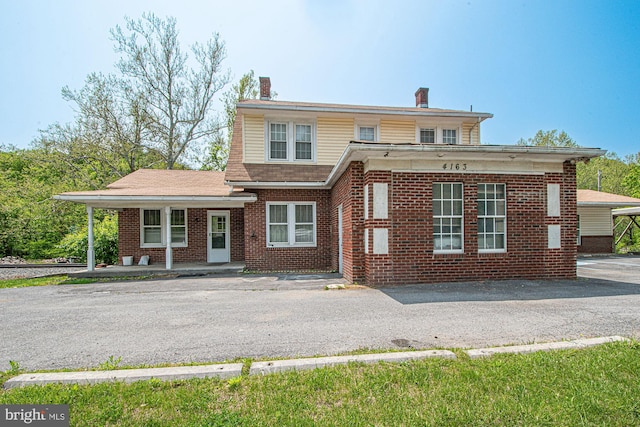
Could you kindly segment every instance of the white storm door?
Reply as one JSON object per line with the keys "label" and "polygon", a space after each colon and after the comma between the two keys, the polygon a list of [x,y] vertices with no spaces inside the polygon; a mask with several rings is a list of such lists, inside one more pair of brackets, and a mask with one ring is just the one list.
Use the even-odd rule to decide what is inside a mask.
{"label": "white storm door", "polygon": [[230,262],[230,245],[229,220],[230,218],[229,211],[207,211],[207,262],[211,263]]}

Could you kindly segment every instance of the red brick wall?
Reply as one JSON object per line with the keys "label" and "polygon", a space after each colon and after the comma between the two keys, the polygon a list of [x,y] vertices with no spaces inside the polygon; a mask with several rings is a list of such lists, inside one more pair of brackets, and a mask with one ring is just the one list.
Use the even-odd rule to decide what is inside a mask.
{"label": "red brick wall", "polygon": [[363,239],[364,235],[363,176],[363,165],[359,162],[352,162],[347,169],[332,188],[331,195],[332,245],[332,254],[331,261],[332,269],[337,271],[339,262],[338,237],[338,206],[342,204],[343,208],[343,277],[351,282],[365,282],[364,247]]}
{"label": "red brick wall", "polygon": [[[209,208],[192,208],[187,211],[188,247],[173,247],[173,259],[174,263],[191,262],[207,262],[207,210],[230,210],[231,233],[230,237],[231,245],[230,253],[231,261],[244,261],[244,217],[242,208],[223,209]],[[165,263],[166,248],[140,248],[140,208],[134,208],[121,210],[118,217],[119,237],[119,254],[120,264],[123,256],[134,256],[134,263],[138,262],[141,256],[150,255],[150,262],[154,264]]]}
{"label": "red brick wall", "polygon": [[[373,192],[370,186],[370,215],[365,225],[369,231],[369,253],[365,255],[365,269],[366,283],[373,286],[486,279],[535,278],[576,278],[576,207],[575,166],[566,163],[564,173],[540,175],[510,175],[423,173],[399,172],[367,172],[364,177],[364,183],[385,182],[389,183],[389,216],[388,220],[372,219]],[[464,254],[433,254],[433,235],[432,182],[462,182],[464,190]],[[477,245],[477,187],[478,183],[505,183],[507,192],[507,253],[479,253]],[[548,182],[561,184],[561,216],[557,218],[547,217],[546,190]],[[389,228],[389,255],[373,255],[372,237],[374,228]],[[548,249],[547,228],[548,224],[561,224],[562,249]]]}
{"label": "red brick wall", "polygon": [[[245,261],[247,269],[263,271],[302,271],[315,270],[328,271],[332,269],[331,256],[331,239],[332,231],[331,227],[330,190],[305,190],[283,189],[276,190],[264,189],[250,189],[245,190],[256,194],[258,198],[257,202],[246,204],[244,210],[245,238]],[[266,240],[266,205],[267,201],[292,202],[299,202],[312,201],[316,202],[316,247],[267,247]]]}
{"label": "red brick wall", "polygon": [[602,253],[611,253],[615,251],[613,249],[614,245],[614,240],[613,236],[581,236],[581,245],[578,246],[578,253],[589,253],[593,254]]}

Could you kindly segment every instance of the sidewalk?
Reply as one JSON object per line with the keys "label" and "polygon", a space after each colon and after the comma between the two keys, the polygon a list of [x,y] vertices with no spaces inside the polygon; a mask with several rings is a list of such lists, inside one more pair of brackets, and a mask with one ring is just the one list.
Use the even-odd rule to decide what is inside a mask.
{"label": "sidewalk", "polygon": [[[160,380],[178,380],[194,378],[217,378],[226,379],[242,376],[243,363],[230,363],[208,365],[100,371],[88,371],[21,374],[8,380],[4,385],[5,389],[35,385],[42,385],[54,383],[71,384],[94,384],[104,382],[131,382],[147,380],[154,378]],[[456,359],[456,354],[447,350],[428,350],[422,351],[397,352],[296,359],[253,362],[248,375],[262,375],[293,370],[306,370],[351,363],[376,363],[381,362],[394,363],[431,358]],[[489,357],[495,354],[519,354],[544,351],[585,348],[618,341],[626,341],[627,338],[616,336],[537,344],[465,350],[469,358]]]}

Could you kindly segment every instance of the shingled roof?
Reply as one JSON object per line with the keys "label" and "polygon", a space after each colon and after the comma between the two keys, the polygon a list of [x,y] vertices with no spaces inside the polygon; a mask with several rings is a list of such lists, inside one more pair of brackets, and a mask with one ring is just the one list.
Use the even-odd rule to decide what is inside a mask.
{"label": "shingled roof", "polygon": [[577,198],[578,206],[591,206],[614,207],[636,206],[640,206],[640,199],[631,197],[593,190],[581,189],[583,190],[577,190]]}

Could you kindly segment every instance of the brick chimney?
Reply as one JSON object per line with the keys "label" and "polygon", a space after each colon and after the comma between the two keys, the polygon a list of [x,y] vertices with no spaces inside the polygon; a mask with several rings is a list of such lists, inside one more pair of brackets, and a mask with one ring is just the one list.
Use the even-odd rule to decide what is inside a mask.
{"label": "brick chimney", "polygon": [[424,108],[428,108],[428,94],[429,88],[424,88],[420,87],[415,93],[416,103],[416,107]]}
{"label": "brick chimney", "polygon": [[263,100],[270,100],[271,98],[271,87],[270,78],[268,77],[259,77],[260,89],[260,99]]}

